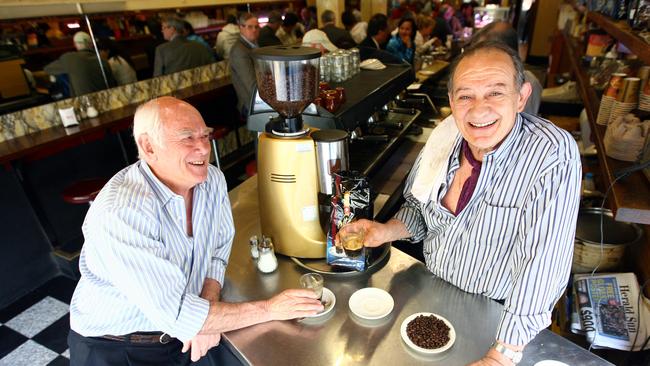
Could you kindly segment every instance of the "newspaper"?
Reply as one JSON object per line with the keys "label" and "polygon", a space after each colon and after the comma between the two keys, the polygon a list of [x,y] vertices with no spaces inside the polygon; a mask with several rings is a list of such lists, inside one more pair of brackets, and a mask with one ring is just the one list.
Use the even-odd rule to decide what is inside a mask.
{"label": "newspaper", "polygon": [[[588,274],[575,274],[573,287],[574,297],[573,312],[571,318],[571,330],[575,333],[584,334],[594,348],[611,348],[629,351],[639,351],[650,334],[650,301],[643,296],[639,299],[640,287],[634,273],[605,273],[592,276]],[[650,344],[646,344],[644,349],[650,349]]]}

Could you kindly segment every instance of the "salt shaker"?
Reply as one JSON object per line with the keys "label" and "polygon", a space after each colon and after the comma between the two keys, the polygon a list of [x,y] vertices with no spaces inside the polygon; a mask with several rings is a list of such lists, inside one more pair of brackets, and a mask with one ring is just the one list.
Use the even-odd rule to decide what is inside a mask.
{"label": "salt shaker", "polygon": [[270,273],[276,270],[278,265],[277,259],[274,254],[273,245],[270,238],[264,238],[263,241],[259,247],[259,258],[257,264],[259,270],[264,273]]}
{"label": "salt shaker", "polygon": [[252,235],[249,240],[251,257],[254,259],[258,259],[259,257],[259,249],[258,251],[259,241],[257,235]]}

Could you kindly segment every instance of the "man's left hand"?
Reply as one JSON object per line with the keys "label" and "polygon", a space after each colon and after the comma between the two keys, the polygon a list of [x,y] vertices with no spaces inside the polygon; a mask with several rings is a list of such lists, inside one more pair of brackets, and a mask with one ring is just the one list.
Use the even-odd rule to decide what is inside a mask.
{"label": "man's left hand", "polygon": [[469,364],[469,366],[514,366],[514,363],[509,359],[491,347],[490,350],[480,359],[474,362]]}
{"label": "man's left hand", "polygon": [[207,335],[198,334],[189,341],[183,343],[182,353],[184,353],[191,349],[191,361],[194,362],[198,361],[201,357],[205,356],[210,349],[218,345],[220,341],[221,335],[219,334],[205,334]]}

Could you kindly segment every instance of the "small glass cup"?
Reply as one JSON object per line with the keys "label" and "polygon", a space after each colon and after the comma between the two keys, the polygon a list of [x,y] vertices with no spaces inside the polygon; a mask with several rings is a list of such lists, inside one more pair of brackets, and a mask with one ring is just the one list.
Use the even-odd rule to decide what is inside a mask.
{"label": "small glass cup", "polygon": [[300,277],[300,284],[302,288],[309,289],[313,290],[316,294],[319,300],[322,300],[323,289],[324,281],[323,276],[317,273],[306,273]]}
{"label": "small glass cup", "polygon": [[363,243],[365,236],[365,230],[362,226],[358,225],[347,225],[340,229],[339,235],[340,241],[345,253],[349,257],[356,257],[360,255],[364,247]]}

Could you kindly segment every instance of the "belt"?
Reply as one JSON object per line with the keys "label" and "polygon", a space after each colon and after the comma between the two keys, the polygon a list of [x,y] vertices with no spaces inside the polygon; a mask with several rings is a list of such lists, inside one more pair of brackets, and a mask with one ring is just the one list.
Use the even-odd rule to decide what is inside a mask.
{"label": "belt", "polygon": [[136,332],[128,334],[116,336],[114,335],[105,335],[101,337],[105,339],[130,343],[145,344],[166,344],[170,342],[175,339],[166,333],[160,332]]}

